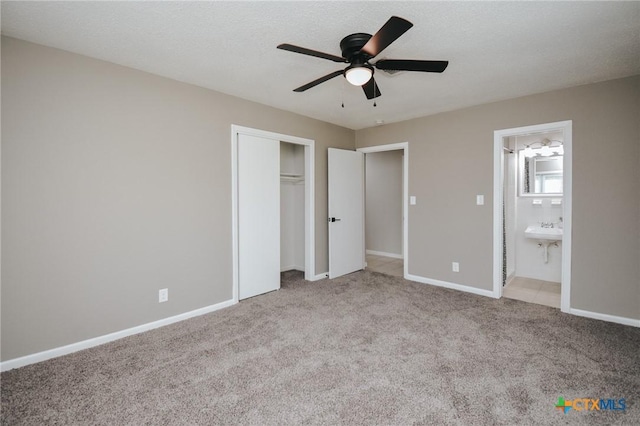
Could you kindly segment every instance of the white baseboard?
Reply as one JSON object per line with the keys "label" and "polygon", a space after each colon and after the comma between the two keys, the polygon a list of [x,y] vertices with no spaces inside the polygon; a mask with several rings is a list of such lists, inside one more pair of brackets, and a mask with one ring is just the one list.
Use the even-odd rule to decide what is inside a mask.
{"label": "white baseboard", "polygon": [[636,327],[640,327],[640,319],[635,319],[605,314],[582,310],[578,309],[570,308],[568,313],[578,316],[601,320],[609,322],[617,323]]}
{"label": "white baseboard", "polygon": [[492,298],[496,298],[492,290],[486,290],[459,284],[427,278],[410,274],[406,274],[405,279],[421,283],[442,287],[461,291],[475,294]]}
{"label": "white baseboard", "polygon": [[386,257],[399,259],[403,259],[403,255],[401,254],[390,253],[379,251],[370,250],[366,250],[366,254],[381,256]]}
{"label": "white baseboard", "polygon": [[318,274],[311,278],[311,281],[316,281],[321,280],[327,278],[328,278],[328,272],[326,272],[324,273]]}
{"label": "white baseboard", "polygon": [[236,302],[232,300],[222,302],[170,317],[127,329],[60,347],[5,361],[0,363],[0,371],[5,371],[36,363],[100,345],[126,337],[178,322],[225,308],[235,304]]}

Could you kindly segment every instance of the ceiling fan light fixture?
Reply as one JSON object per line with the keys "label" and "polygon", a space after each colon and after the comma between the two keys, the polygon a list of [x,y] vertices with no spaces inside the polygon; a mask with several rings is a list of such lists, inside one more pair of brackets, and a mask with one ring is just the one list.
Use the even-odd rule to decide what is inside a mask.
{"label": "ceiling fan light fixture", "polygon": [[365,65],[360,65],[358,66],[348,67],[345,72],[345,77],[349,83],[355,86],[361,86],[367,83],[371,78],[373,74],[373,69]]}

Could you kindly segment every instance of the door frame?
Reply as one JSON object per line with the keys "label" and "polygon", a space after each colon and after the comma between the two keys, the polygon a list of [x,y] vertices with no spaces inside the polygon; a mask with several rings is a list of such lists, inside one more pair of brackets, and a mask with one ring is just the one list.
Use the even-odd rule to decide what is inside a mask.
{"label": "door frame", "polygon": [[502,209],[504,194],[504,138],[529,133],[535,133],[551,131],[563,131],[563,145],[564,149],[563,164],[563,228],[561,273],[561,311],[569,313],[571,309],[570,302],[572,231],[572,120],[563,121],[499,130],[494,131],[494,195],[493,218],[493,297],[502,298],[502,277],[503,257],[502,232],[503,226]]}
{"label": "door frame", "polygon": [[304,158],[305,168],[304,172],[305,208],[305,280],[313,281],[315,277],[315,190],[315,140],[251,128],[231,124],[231,137],[232,211],[232,264],[233,286],[233,302],[239,302],[239,259],[238,236],[238,134],[244,134],[304,146]]}
{"label": "door frame", "polygon": [[[409,166],[409,142],[400,142],[391,144],[381,145],[359,148],[356,150],[365,154],[369,153],[400,150],[403,150],[403,172],[402,205],[403,225],[402,236],[403,240],[402,244],[403,266],[403,276],[406,280],[408,275],[409,255],[409,247],[408,242],[409,228],[408,207],[409,195],[408,188]],[[365,252],[363,255],[366,257],[366,241],[363,244]],[[365,194],[366,196],[366,187]],[[366,208],[365,213],[366,216]]]}

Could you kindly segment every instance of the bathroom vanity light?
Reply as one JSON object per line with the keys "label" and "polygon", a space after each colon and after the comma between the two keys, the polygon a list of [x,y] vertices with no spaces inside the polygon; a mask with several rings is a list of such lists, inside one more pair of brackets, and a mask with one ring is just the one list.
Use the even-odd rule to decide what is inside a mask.
{"label": "bathroom vanity light", "polygon": [[[561,141],[553,140],[546,139],[546,138],[539,142],[535,142],[529,145],[527,145],[523,151],[524,156],[528,158],[534,157],[537,155],[544,157],[548,157],[555,154],[559,155],[563,155],[564,151],[563,146]],[[539,148],[532,148],[532,145],[535,145],[540,143],[541,147]],[[560,145],[556,146],[552,146],[550,145],[555,142],[556,142]]]}
{"label": "bathroom vanity light", "polygon": [[548,144],[543,144],[543,145],[540,149],[539,154],[544,157],[548,157],[553,155],[553,153],[551,149]]}

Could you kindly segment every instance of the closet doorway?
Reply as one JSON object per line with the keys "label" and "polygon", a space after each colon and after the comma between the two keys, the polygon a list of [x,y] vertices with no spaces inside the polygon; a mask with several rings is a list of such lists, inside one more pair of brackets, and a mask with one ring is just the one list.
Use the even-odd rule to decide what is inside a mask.
{"label": "closet doorway", "polygon": [[365,254],[367,269],[372,271],[379,272],[394,276],[405,277],[408,272],[408,245],[407,241],[408,229],[407,211],[408,199],[408,142],[377,146],[357,149],[365,154]]}
{"label": "closet doorway", "polygon": [[305,272],[305,252],[304,248],[305,238],[305,173],[304,154],[305,146],[281,141],[280,146],[280,272],[294,270]]}
{"label": "closet doorway", "polygon": [[314,230],[314,140],[232,125],[232,234],[233,300],[237,301],[275,290],[280,289],[280,272],[284,269],[303,269],[306,280],[313,280],[315,271]]}

